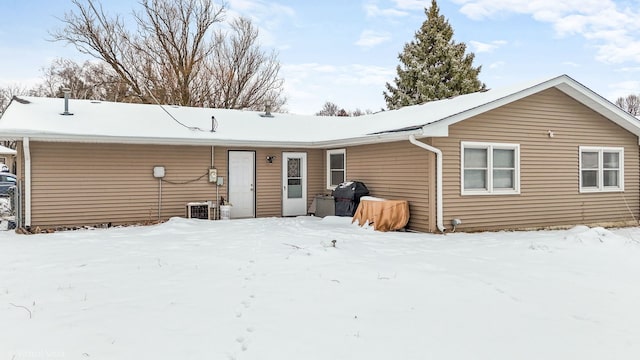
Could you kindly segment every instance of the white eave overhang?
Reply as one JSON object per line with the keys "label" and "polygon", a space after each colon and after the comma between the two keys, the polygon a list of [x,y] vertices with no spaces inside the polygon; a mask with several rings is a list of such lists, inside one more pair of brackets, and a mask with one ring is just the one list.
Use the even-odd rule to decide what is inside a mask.
{"label": "white eave overhang", "polygon": [[430,135],[424,134],[424,127],[403,131],[366,135],[348,138],[313,141],[275,141],[253,140],[223,139],[197,138],[160,138],[93,135],[55,134],[48,133],[4,132],[1,137],[5,139],[12,139],[19,140],[27,136],[31,141],[58,142],[95,143],[128,144],[180,145],[199,146],[213,146],[271,148],[300,148],[321,149],[335,147],[363,145],[407,140],[409,136],[413,135],[417,138],[423,138],[429,136],[442,136],[442,131],[434,128],[435,132]]}

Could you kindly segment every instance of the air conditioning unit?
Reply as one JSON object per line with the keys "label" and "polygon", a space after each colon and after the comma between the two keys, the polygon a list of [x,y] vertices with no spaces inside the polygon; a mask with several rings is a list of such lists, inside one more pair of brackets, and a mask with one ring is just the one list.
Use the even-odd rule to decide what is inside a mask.
{"label": "air conditioning unit", "polygon": [[192,219],[202,219],[211,220],[211,216],[210,205],[208,202],[199,202],[195,203],[187,203],[187,218]]}

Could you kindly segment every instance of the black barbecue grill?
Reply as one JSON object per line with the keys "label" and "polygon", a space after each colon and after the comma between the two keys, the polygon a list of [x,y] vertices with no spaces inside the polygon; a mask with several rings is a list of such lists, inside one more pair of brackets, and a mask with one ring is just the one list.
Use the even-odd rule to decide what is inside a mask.
{"label": "black barbecue grill", "polygon": [[369,191],[364,183],[357,181],[350,181],[339,184],[333,191],[332,194],[335,200],[335,216],[353,216],[360,201],[360,198],[369,194]]}

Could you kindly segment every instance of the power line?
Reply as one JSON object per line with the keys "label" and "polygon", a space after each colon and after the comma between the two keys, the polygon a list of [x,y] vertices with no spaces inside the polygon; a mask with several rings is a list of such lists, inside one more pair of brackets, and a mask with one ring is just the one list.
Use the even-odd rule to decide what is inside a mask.
{"label": "power line", "polygon": [[[205,131],[200,128],[186,125],[180,121],[163,106],[153,94],[148,86],[143,82],[141,84],[156,103],[171,119],[180,125],[190,130]],[[117,49],[121,54],[125,54],[123,50],[120,46],[119,42],[115,40],[112,36],[111,32],[107,31],[108,28],[101,15],[104,14],[103,10],[99,13],[95,7],[92,0],[89,0],[88,2],[109,38],[113,43]],[[126,41],[129,41],[128,37],[125,37]],[[100,9],[102,10],[102,4]]]}

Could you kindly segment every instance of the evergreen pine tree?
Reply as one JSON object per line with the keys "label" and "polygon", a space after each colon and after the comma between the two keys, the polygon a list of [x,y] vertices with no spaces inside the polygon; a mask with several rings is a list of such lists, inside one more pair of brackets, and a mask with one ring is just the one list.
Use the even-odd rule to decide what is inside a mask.
{"label": "evergreen pine tree", "polygon": [[439,10],[436,0],[432,0],[431,8],[425,10],[427,17],[412,42],[405,44],[403,52],[398,55],[401,65],[397,65],[397,76],[394,80],[395,86],[387,83],[384,94],[385,100],[389,109],[397,109],[402,107],[479,91],[486,89],[485,85],[477,78],[482,66],[472,67],[474,53],[465,54],[466,47],[465,43],[456,43],[452,40],[453,30],[445,17],[439,14]]}

